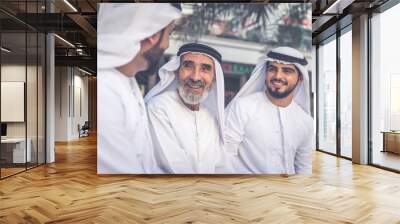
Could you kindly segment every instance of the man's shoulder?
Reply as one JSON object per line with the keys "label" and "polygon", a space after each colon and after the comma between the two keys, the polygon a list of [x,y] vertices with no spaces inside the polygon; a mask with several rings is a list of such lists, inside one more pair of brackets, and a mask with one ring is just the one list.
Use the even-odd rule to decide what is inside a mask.
{"label": "man's shoulder", "polygon": [[260,102],[263,98],[263,92],[258,92],[247,95],[239,97],[233,102],[232,103],[231,109],[227,112],[229,117],[229,114],[237,114],[235,115],[244,118],[242,119],[247,118],[257,114],[258,109],[256,109],[260,107]]}
{"label": "man's shoulder", "polygon": [[265,93],[261,91],[259,91],[246,96],[240,97],[237,100],[237,104],[244,106],[246,106],[257,105],[254,103],[261,100],[265,97],[264,95]]}
{"label": "man's shoulder", "polygon": [[314,121],[311,115],[309,114],[305,111],[296,103],[295,102],[294,107],[295,109],[294,114],[296,114],[296,119],[302,118],[300,120],[302,121],[303,125],[309,129],[311,128],[312,130],[314,127]]}
{"label": "man's shoulder", "polygon": [[166,91],[158,95],[157,95],[150,99],[147,103],[149,109],[164,108],[168,107],[174,104],[177,100],[177,95],[176,91],[170,90],[168,91]]}
{"label": "man's shoulder", "polygon": [[100,93],[108,93],[118,95],[120,95],[125,92],[128,91],[125,87],[126,85],[122,82],[121,77],[118,76],[121,74],[117,74],[115,69],[103,69],[99,71],[98,70],[97,81],[98,89]]}
{"label": "man's shoulder", "polygon": [[117,81],[119,81],[119,76],[123,76],[122,75],[121,73],[120,75],[116,69],[100,69],[97,74],[97,81],[99,82],[103,82],[105,84],[110,82],[111,80],[111,83]]}

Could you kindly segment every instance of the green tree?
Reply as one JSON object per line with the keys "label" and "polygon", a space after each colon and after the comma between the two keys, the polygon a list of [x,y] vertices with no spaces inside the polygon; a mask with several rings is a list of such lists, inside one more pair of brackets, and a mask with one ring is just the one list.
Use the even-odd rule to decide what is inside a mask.
{"label": "green tree", "polygon": [[[189,3],[194,13],[189,17],[185,18],[181,28],[183,38],[188,39],[195,40],[204,35],[208,34],[212,25],[217,22],[222,21],[228,21],[229,27],[232,31],[246,28],[244,23],[251,21],[259,25],[249,32],[245,39],[251,41],[269,44],[279,44],[281,42],[291,46],[296,47],[296,42],[299,43],[299,35],[306,35],[310,37],[305,37],[305,39],[311,38],[311,30],[308,32],[303,32],[301,27],[291,28],[294,24],[284,24],[284,18],[288,17],[297,23],[301,21],[307,13],[311,12],[311,4],[293,3],[273,3],[261,4],[255,3],[251,4],[235,3]],[[289,26],[288,30],[284,29]]]}

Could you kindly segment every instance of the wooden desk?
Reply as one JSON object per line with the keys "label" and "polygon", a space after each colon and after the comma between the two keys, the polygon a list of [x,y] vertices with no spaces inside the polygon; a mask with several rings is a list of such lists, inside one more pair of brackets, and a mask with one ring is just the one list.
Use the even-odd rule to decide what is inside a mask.
{"label": "wooden desk", "polygon": [[7,138],[5,139],[1,139],[2,150],[1,154],[3,159],[8,163],[20,163],[31,162],[31,139],[27,137],[27,149],[25,154],[25,138]]}
{"label": "wooden desk", "polygon": [[383,152],[390,152],[398,154],[400,154],[400,131],[388,131],[384,132],[380,132],[383,133]]}

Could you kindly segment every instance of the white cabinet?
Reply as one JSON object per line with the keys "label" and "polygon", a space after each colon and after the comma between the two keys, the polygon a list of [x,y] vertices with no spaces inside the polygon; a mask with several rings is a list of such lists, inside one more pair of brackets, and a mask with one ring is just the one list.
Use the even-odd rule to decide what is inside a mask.
{"label": "white cabinet", "polygon": [[5,139],[2,139],[1,142],[2,146],[11,147],[12,149],[12,162],[15,163],[20,163],[31,162],[32,160],[32,154],[31,152],[32,142],[30,138],[28,138],[26,142],[27,144],[27,149],[25,152],[25,139],[23,138],[9,138]]}

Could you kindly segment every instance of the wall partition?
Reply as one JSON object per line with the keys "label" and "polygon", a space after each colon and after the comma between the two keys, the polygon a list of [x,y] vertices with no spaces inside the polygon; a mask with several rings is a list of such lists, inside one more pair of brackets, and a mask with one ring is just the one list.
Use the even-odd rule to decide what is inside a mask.
{"label": "wall partition", "polygon": [[[0,156],[0,179],[4,178],[37,166],[45,162],[45,70],[45,34],[22,22],[17,18],[24,12],[37,13],[43,9],[39,6],[41,1],[23,1],[15,2],[5,1],[0,4],[0,40],[1,50],[0,63],[1,69],[0,78],[1,84],[0,88],[1,92],[0,107],[1,133]],[[14,12],[8,12],[5,8],[9,9],[14,7],[18,11]]]}
{"label": "wall partition", "polygon": [[26,46],[26,33],[22,32],[6,33],[2,32],[1,37],[2,54],[1,59],[1,104],[0,108],[1,112],[1,142],[0,146],[1,154],[1,178],[26,170],[26,165],[31,162],[32,151],[31,144],[31,139],[27,139],[26,104],[27,79]]}

